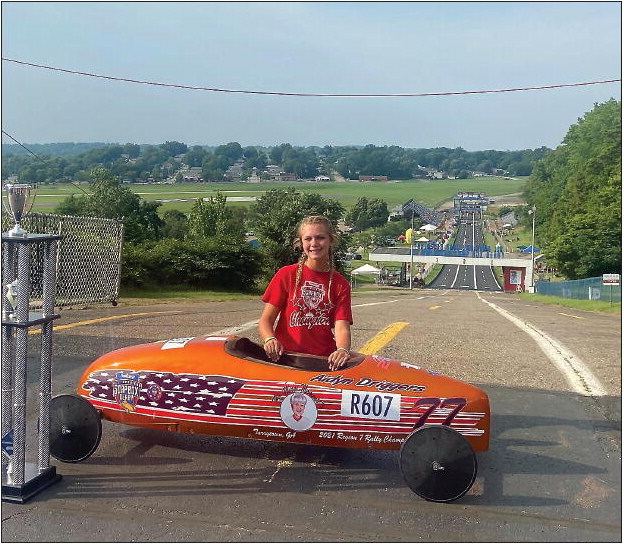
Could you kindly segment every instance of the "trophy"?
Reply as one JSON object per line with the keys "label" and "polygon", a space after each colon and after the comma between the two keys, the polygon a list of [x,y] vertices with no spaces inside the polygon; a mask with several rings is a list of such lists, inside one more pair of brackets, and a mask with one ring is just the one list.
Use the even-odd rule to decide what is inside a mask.
{"label": "trophy", "polygon": [[21,221],[30,211],[34,202],[34,194],[31,194],[32,185],[28,184],[18,184],[6,183],[6,193],[4,203],[8,213],[14,219],[15,223],[14,227],[8,232],[8,236],[13,237],[26,237],[28,233],[21,226]]}

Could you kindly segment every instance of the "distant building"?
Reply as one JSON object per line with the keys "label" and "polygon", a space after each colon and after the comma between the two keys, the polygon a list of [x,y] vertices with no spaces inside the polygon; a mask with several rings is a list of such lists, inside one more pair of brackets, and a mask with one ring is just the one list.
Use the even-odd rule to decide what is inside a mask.
{"label": "distant building", "polygon": [[276,182],[277,181],[284,182],[297,181],[298,178],[296,174],[292,173],[280,172],[276,178],[274,178]]}
{"label": "distant building", "polygon": [[226,172],[226,178],[231,179],[241,176],[243,172],[243,168],[244,162],[243,160],[237,160],[233,165],[229,166]]}
{"label": "distant building", "polygon": [[252,173],[248,178],[248,182],[253,183],[259,183],[261,180],[262,179],[258,176],[257,169],[258,168],[254,167],[253,166]]}
{"label": "distant building", "polygon": [[366,181],[370,182],[375,181],[383,182],[388,181],[388,177],[379,175],[380,176],[374,175],[360,175],[358,179],[360,180],[358,181]]}
{"label": "distant building", "polygon": [[202,167],[190,167],[185,170],[180,172],[183,177],[183,181],[188,182],[199,182],[203,181],[202,172]]}

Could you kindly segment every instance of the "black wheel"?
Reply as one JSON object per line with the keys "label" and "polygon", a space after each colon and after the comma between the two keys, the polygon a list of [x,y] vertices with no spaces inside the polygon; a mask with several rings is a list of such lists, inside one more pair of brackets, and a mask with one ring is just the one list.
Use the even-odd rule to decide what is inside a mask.
{"label": "black wheel", "polygon": [[51,399],[50,408],[50,453],[56,460],[73,463],[87,459],[97,448],[101,439],[102,427],[100,414],[87,400],[80,396],[71,394],[62,394]]}
{"label": "black wheel", "polygon": [[477,471],[477,463],[475,454],[469,442],[458,432],[447,426],[437,425],[418,429],[410,434],[401,447],[400,456],[400,465],[403,476],[408,486],[417,494],[428,501],[439,502],[450,502],[463,496],[470,488],[474,482]]}

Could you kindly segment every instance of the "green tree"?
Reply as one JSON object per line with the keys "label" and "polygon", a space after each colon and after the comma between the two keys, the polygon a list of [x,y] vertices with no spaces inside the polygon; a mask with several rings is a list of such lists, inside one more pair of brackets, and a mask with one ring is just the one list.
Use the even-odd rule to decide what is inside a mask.
{"label": "green tree", "polygon": [[57,213],[116,219],[124,219],[124,240],[133,243],[159,239],[162,222],[157,213],[158,203],[144,201],[112,176],[109,170],[100,167],[92,169],[91,176],[92,180],[89,194],[78,197],[71,195],[62,202],[57,209]]}
{"label": "green tree", "polygon": [[163,227],[162,228],[162,236],[165,238],[171,238],[179,240],[183,240],[185,237],[188,230],[188,217],[182,212],[175,209],[167,210],[162,214]]}
{"label": "green tree", "polygon": [[285,189],[275,189],[268,191],[258,199],[251,209],[252,219],[254,230],[262,245],[263,251],[267,257],[268,272],[271,274],[280,267],[296,262],[298,255],[293,246],[296,236],[296,230],[299,223],[303,218],[309,215],[325,215],[336,224],[345,210],[339,202],[331,199],[324,199],[320,194],[312,193],[298,193],[293,187]]}
{"label": "green tree", "polygon": [[355,229],[361,231],[369,228],[383,225],[387,222],[389,214],[386,201],[376,198],[369,199],[366,197],[359,197],[352,209],[346,214],[345,221]]}
{"label": "green tree", "polygon": [[121,281],[123,286],[146,287],[184,285],[206,289],[249,291],[255,287],[260,276],[262,267],[262,255],[243,240],[233,240],[229,235],[180,241],[168,238],[159,241],[127,245],[124,249]]}
{"label": "green tree", "polygon": [[186,144],[174,141],[168,141],[158,146],[166,152],[169,157],[173,157],[177,155],[185,154],[189,150]]}
{"label": "green tree", "polygon": [[192,238],[202,238],[220,235],[229,236],[233,238],[242,240],[243,236],[243,223],[235,219],[233,213],[227,207],[226,202],[226,198],[222,193],[217,192],[216,196],[211,196],[207,199],[197,199],[194,204],[189,215],[187,237]]}
{"label": "green tree", "polygon": [[65,198],[55,209],[55,213],[60,215],[79,216],[85,215],[83,208],[82,199],[78,198],[72,194]]}
{"label": "green tree", "polygon": [[201,167],[208,154],[201,146],[194,146],[185,154],[184,158],[184,162],[190,167]]}
{"label": "green tree", "polygon": [[536,164],[526,190],[528,206],[536,206],[536,239],[542,246],[548,259],[562,274],[571,279],[595,276],[621,270],[621,102],[612,99],[595,107],[569,129],[562,145]]}

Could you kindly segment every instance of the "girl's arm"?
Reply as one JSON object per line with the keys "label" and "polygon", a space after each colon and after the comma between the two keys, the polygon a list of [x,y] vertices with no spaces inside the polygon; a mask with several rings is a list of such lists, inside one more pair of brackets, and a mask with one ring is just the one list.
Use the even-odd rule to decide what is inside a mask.
{"label": "girl's arm", "polygon": [[282,354],[284,350],[282,344],[274,337],[274,324],[280,311],[277,307],[269,303],[266,303],[258,324],[258,328],[263,344],[264,350],[272,361],[276,361]]}
{"label": "girl's arm", "polygon": [[351,355],[350,353],[351,347],[351,327],[349,321],[345,320],[336,320],[334,327],[334,333],[336,341],[337,349],[329,355],[328,360],[330,370],[336,370],[346,365]]}

